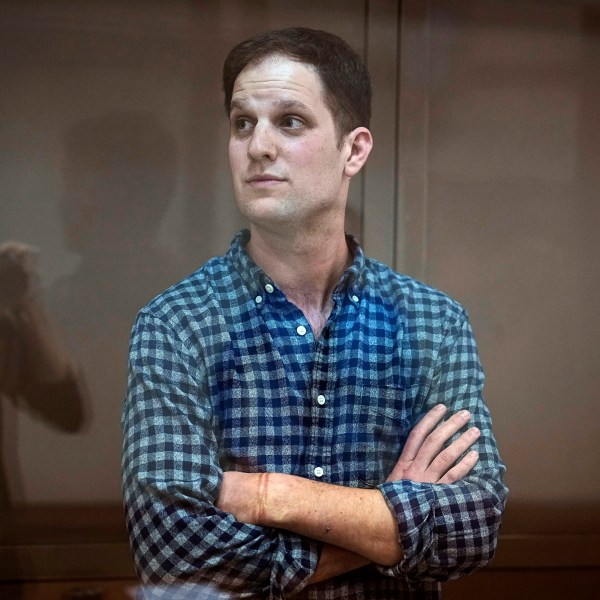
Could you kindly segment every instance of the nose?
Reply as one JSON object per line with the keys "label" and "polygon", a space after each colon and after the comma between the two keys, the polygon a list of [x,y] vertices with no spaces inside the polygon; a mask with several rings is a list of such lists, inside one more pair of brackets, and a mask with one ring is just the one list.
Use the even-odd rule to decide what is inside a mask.
{"label": "nose", "polygon": [[275,133],[269,125],[258,122],[253,129],[248,146],[248,157],[256,161],[269,160],[274,160],[277,154],[277,147],[275,137]]}

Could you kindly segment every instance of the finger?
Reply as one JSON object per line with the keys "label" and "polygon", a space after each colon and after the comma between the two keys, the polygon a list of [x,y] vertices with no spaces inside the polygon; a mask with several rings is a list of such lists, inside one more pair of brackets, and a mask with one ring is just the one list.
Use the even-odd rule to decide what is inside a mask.
{"label": "finger", "polygon": [[443,447],[471,418],[469,411],[465,410],[461,410],[453,415],[429,434],[423,442],[414,460],[417,467],[426,469],[431,463],[440,453]]}
{"label": "finger", "polygon": [[475,427],[471,427],[456,440],[446,448],[441,451],[434,459],[431,463],[428,469],[433,476],[434,481],[439,479],[454,466],[456,462],[479,438],[481,434],[479,429]]}
{"label": "finger", "polygon": [[460,462],[446,473],[437,483],[442,484],[451,484],[462,479],[472,470],[479,460],[479,454],[475,451],[471,451],[466,454]]}
{"label": "finger", "polygon": [[406,462],[410,462],[414,460],[428,435],[432,432],[445,415],[447,409],[443,404],[439,404],[427,412],[425,416],[417,423],[410,433],[407,440],[400,457],[398,461]]}

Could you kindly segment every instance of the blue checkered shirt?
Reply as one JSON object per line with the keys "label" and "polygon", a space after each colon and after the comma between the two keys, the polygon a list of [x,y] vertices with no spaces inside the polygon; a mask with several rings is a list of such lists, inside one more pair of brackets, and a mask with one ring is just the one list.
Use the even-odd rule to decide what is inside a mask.
{"label": "blue checkered shirt", "polygon": [[[439,582],[464,575],[487,563],[493,554],[506,495],[502,479],[503,469],[492,433],[490,416],[482,398],[483,375],[465,310],[445,295],[366,257],[354,239],[347,238],[355,259],[333,292],[334,308],[318,341],[303,314],[252,261],[244,248],[250,236],[245,230],[236,236],[226,256],[210,260],[205,266],[149,303],[139,314],[132,333],[128,394],[124,411],[123,481],[127,523],[136,566],[149,598],[263,598],[358,599],[439,598]],[[320,543],[289,532],[242,523],[215,507],[224,470],[287,473],[344,486],[378,487],[398,522],[398,536],[405,558],[395,567],[372,565],[315,585],[307,585],[319,559]],[[475,447],[481,458],[472,472],[457,484],[437,485],[404,481],[386,482],[415,422],[437,403],[445,403],[453,413],[466,407],[482,434]]]}

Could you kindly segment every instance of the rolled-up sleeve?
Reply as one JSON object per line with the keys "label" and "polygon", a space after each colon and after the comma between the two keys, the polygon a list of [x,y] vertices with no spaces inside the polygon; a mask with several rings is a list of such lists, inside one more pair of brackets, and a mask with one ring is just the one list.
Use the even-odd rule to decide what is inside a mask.
{"label": "rolled-up sleeve", "polygon": [[[277,598],[293,595],[306,585],[318,562],[318,546],[311,541],[288,533],[238,522],[233,516],[215,507],[222,478],[214,418],[201,359],[186,339],[181,339],[167,320],[142,312],[136,321],[131,338],[128,390],[123,416],[124,445],[123,458],[123,492],[127,523],[136,568],[145,587],[193,587],[196,597]],[[207,594],[197,592],[204,588]]]}
{"label": "rolled-up sleeve", "polygon": [[502,480],[505,468],[500,458],[492,431],[490,414],[482,396],[484,378],[471,328],[466,313],[462,310],[458,317],[449,321],[431,365],[430,384],[418,409],[421,415],[440,402],[449,408],[448,415],[467,408],[472,416],[469,425],[480,428],[481,436],[473,447],[479,454],[479,462],[467,477],[454,484],[436,484],[418,483],[407,480],[383,483],[379,487],[390,509],[397,518],[399,542],[404,552],[403,560],[396,566],[388,568],[379,567],[381,573],[415,582],[427,580],[443,581],[460,577],[487,564],[494,555],[502,516],[507,496],[507,489]]}

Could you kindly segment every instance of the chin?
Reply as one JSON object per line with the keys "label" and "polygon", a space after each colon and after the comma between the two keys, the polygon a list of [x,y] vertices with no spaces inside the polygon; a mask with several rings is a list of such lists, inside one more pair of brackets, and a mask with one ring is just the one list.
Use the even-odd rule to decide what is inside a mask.
{"label": "chin", "polygon": [[238,201],[238,208],[241,214],[252,223],[260,224],[260,222],[279,222],[284,223],[294,218],[294,212],[285,200],[271,197],[264,197],[245,199]]}

